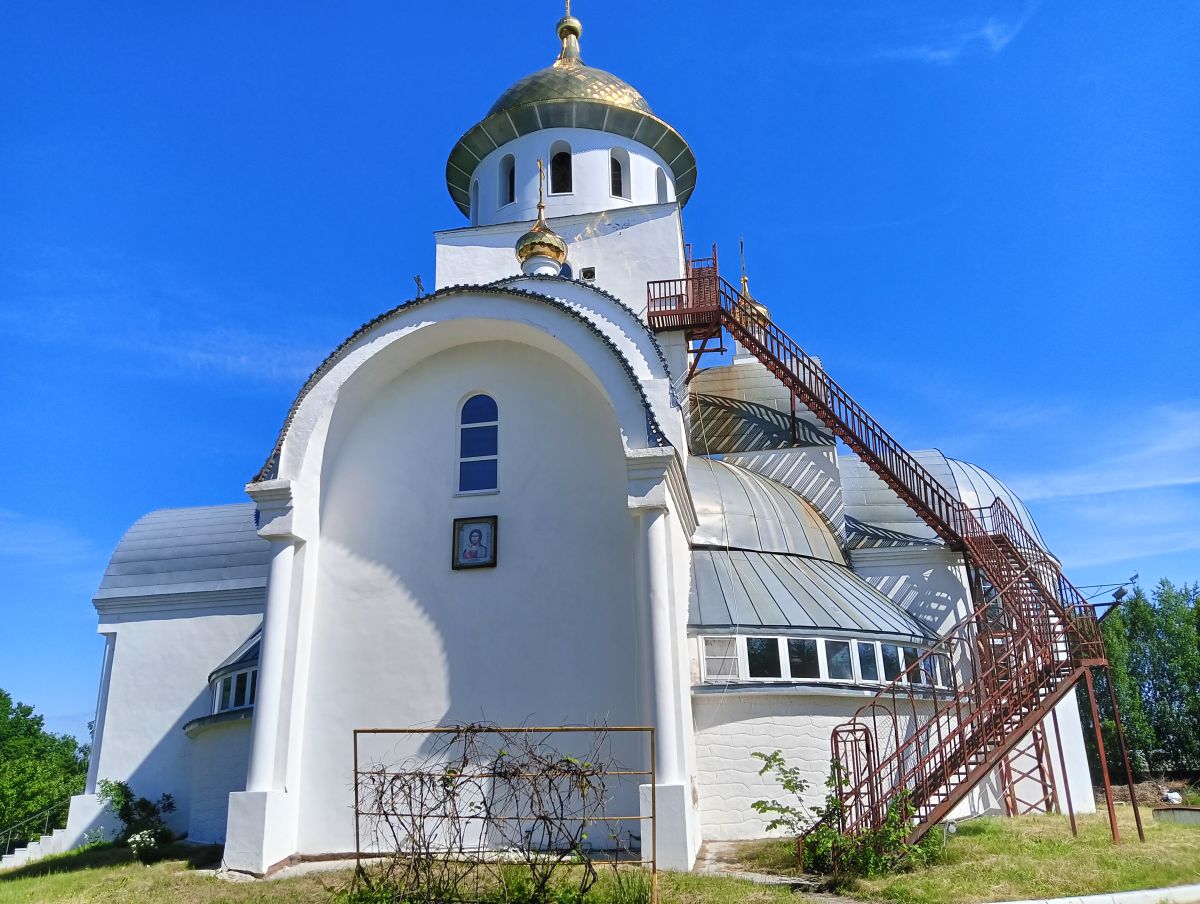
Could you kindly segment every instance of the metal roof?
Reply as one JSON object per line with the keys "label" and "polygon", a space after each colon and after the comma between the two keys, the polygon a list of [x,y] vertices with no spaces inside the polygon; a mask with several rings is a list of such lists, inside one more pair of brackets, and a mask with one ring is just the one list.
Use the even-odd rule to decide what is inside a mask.
{"label": "metal roof", "polygon": [[1036,542],[1045,550],[1046,544],[1026,506],[1014,492],[993,475],[981,467],[968,462],[946,458],[947,462],[955,480],[959,497],[964,504],[972,508],[989,507],[996,499],[1000,498],[1018,519]]}
{"label": "metal roof", "polygon": [[584,65],[579,57],[577,40],[572,47],[562,29],[565,19],[559,21],[559,36],[563,41],[563,51],[554,64],[530,74],[509,87],[492,106],[486,117],[463,135],[452,150],[446,166],[447,187],[455,204],[466,217],[470,215],[470,184],[477,165],[494,149],[518,137],[540,130],[559,127],[590,129],[619,135],[641,143],[657,153],[672,170],[677,199],[681,207],[688,202],[696,184],[696,161],[690,146],[674,128],[653,114],[643,96],[625,81],[605,70]]}
{"label": "metal roof", "polygon": [[882,635],[928,643],[935,637],[909,614],[847,568],[825,561],[803,557],[739,550],[693,549],[693,581],[689,613],[690,629],[783,630],[795,629],[825,634]]}
{"label": "metal roof", "polygon": [[[849,545],[853,547],[896,545],[907,543],[941,544],[932,530],[855,455],[841,455],[838,459],[848,526],[850,530]],[[933,477],[967,506],[973,508],[988,507],[999,497],[1017,517],[1035,540],[1045,549],[1045,544],[1028,510],[1016,494],[993,475],[977,465],[949,458],[937,449],[911,453]],[[895,542],[880,542],[886,536]]]}
{"label": "metal roof", "polygon": [[789,488],[757,473],[724,461],[689,456],[686,467],[687,477],[698,519],[698,527],[692,539],[693,545],[725,547],[810,556],[845,565],[845,560],[837,539],[812,506]]}
{"label": "metal roof", "polygon": [[208,681],[212,682],[219,676],[241,670],[258,664],[260,657],[262,630],[260,626],[254,633],[210,673]]}
{"label": "metal roof", "polygon": [[144,596],[265,588],[269,564],[269,543],[258,536],[253,502],[217,506],[159,510],[143,516],[125,534],[117,545],[95,597],[97,601]]}

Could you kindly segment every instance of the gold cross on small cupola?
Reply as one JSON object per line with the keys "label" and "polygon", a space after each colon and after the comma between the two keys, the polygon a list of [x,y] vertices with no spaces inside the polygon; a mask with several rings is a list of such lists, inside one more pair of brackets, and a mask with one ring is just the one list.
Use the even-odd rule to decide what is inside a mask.
{"label": "gold cross on small cupola", "polygon": [[518,239],[515,248],[516,255],[524,273],[528,275],[560,275],[562,268],[567,256],[567,243],[551,229],[545,219],[544,189],[545,185],[545,170],[543,160],[538,158],[538,186],[539,198],[537,206],[537,217],[532,227]]}

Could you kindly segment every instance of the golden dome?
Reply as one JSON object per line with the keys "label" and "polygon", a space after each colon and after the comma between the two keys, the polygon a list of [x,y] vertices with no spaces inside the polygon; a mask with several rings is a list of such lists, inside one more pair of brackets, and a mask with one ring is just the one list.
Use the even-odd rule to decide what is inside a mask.
{"label": "golden dome", "polygon": [[536,220],[531,229],[521,236],[516,243],[515,248],[516,255],[523,269],[527,261],[534,257],[539,256],[551,259],[560,267],[565,262],[567,255],[567,243],[550,228],[545,218],[545,207],[543,195],[544,177],[543,161],[538,159],[539,181],[539,195]]}
{"label": "golden dome", "polygon": [[546,257],[556,261],[560,265],[565,262],[567,255],[567,246],[565,241],[548,227],[543,220],[539,220],[531,229],[520,237],[515,246],[516,255],[519,262],[523,264],[533,257],[538,256]]}
{"label": "golden dome", "polygon": [[555,63],[521,79],[501,94],[484,119],[460,137],[449,158],[446,171],[447,186],[456,205],[467,216],[470,211],[470,186],[476,167],[492,151],[511,140],[544,129],[560,127],[598,130],[632,139],[654,150],[671,170],[679,204],[687,204],[696,183],[696,160],[685,139],[673,128],[654,114],[643,96],[628,83],[608,71],[585,65],[580,57],[579,40],[583,27],[578,19],[568,14],[557,22],[556,32],[563,45]]}
{"label": "golden dome", "polygon": [[578,19],[567,15],[557,24],[557,33],[563,44],[558,59],[550,66],[533,73],[517,81],[499,97],[488,112],[489,117],[525,103],[575,99],[596,101],[651,115],[652,110],[642,95],[626,82],[608,71],[585,65],[581,59],[578,40],[583,28]]}

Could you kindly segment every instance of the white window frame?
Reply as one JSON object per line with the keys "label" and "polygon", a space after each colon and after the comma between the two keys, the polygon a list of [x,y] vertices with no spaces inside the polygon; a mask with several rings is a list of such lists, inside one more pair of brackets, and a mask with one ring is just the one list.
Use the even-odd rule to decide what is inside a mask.
{"label": "white window frame", "polygon": [[[623,200],[632,200],[631,179],[631,158],[626,148],[612,147],[609,152],[609,191],[610,197]],[[612,192],[611,177],[611,168],[614,161],[620,166],[622,178],[622,189],[623,193],[619,194]]]}
{"label": "white window frame", "polygon": [[[256,677],[259,670],[259,666],[255,665],[224,674],[213,682],[211,687],[212,695],[211,713],[215,715],[226,712],[248,709],[254,706],[257,694]],[[237,680],[240,675],[246,675],[246,702],[240,705],[234,704]],[[230,691],[229,697],[230,706],[222,708],[221,703],[222,689],[228,680]]]}
{"label": "white window frame", "polygon": [[[575,151],[570,143],[562,139],[557,139],[550,144],[547,159],[546,195],[556,197],[565,197],[573,195],[576,179],[574,171]],[[570,169],[571,189],[567,191],[553,191],[553,161],[556,153],[568,153],[570,161]]]}
{"label": "white window frame", "polygon": [[[835,638],[809,635],[768,635],[751,633],[747,634],[704,634],[698,636],[701,681],[705,683],[757,683],[794,684],[827,683],[849,685],[883,686],[890,683],[885,674],[882,650],[884,644],[896,646],[902,674],[909,664],[905,651],[905,644],[866,639],[853,635]],[[774,639],[778,646],[778,654],[781,673],[779,677],[752,677],[749,672],[748,643],[749,639]],[[788,644],[789,640],[811,640],[816,642],[820,676],[816,678],[792,676]],[[733,640],[737,672],[736,676],[709,675],[707,641],[718,640]],[[828,646],[829,642],[848,643],[850,648],[851,676],[847,678],[835,678],[830,676]],[[878,679],[865,679],[862,674],[858,645],[868,646],[872,648]],[[916,684],[915,687],[947,689],[951,686],[935,676],[935,684]],[[916,651],[918,659],[930,649],[909,644]],[[953,663],[949,660],[946,668],[953,669]]]}
{"label": "white window frame", "polygon": [[[494,395],[486,390],[474,390],[463,397],[458,406],[455,419],[454,447],[456,454],[453,458],[454,463],[453,468],[452,485],[455,489],[454,496],[459,497],[494,495],[500,493],[499,450],[499,421],[498,416],[499,404]],[[476,490],[461,490],[461,464],[465,462],[483,461],[496,460],[496,487]],[[496,428],[497,450],[495,455],[461,457],[463,430],[472,428],[493,426]],[[497,419],[493,421],[463,424],[462,420],[464,407],[472,399],[481,395],[490,398],[497,408]]]}
{"label": "white window frame", "polygon": [[[517,199],[516,178],[516,156],[510,153],[502,156],[499,162],[497,187],[498,203],[497,209],[501,210],[511,204],[515,204]],[[509,180],[505,171],[506,165],[511,160],[512,184],[513,191],[511,199],[505,200],[508,196]]]}
{"label": "white window frame", "polygon": [[[858,681],[855,641],[853,638],[822,638],[820,644],[821,674],[825,677],[821,680],[837,683],[849,684],[854,683],[862,683]],[[828,665],[829,659],[826,647],[830,643],[844,643],[848,645],[850,657],[850,676],[846,678],[836,678],[832,676]]]}
{"label": "white window frame", "polygon": [[[740,651],[743,645],[739,643],[737,635],[700,635],[700,653],[701,675],[702,681],[717,681],[726,682],[742,680],[741,675],[745,674]],[[731,676],[718,675],[710,676],[708,672],[708,661],[709,657],[707,645],[709,640],[728,640],[733,642],[733,659],[735,667],[735,675]],[[713,659],[729,659],[729,656],[714,656]]]}

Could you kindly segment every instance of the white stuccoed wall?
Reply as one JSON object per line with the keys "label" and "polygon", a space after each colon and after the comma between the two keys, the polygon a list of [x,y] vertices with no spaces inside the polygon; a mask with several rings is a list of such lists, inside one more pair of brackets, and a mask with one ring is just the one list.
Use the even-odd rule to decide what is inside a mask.
{"label": "white stuccoed wall", "polygon": [[183,724],[211,712],[211,699],[207,675],[254,632],[262,620],[260,600],[232,600],[224,602],[214,599],[143,605],[122,611],[102,610],[99,631],[116,635],[107,695],[103,741],[96,770],[97,779],[127,780],[135,793],[155,800],[164,792],[174,795],[178,809],[167,821],[176,832],[188,831],[192,792],[192,741],[182,730]]}
{"label": "white stuccoed wall", "polygon": [[[538,159],[544,160],[547,192],[545,198],[547,217],[558,217],[660,203],[657,187],[657,171],[662,170],[666,178],[668,204],[675,201],[674,181],[670,167],[650,148],[622,136],[595,130],[575,128],[552,128],[533,132],[510,141],[489,153],[477,166],[473,178],[479,182],[478,225],[533,221],[538,199]],[[551,146],[560,140],[570,144],[573,166],[572,192],[549,194]],[[613,148],[622,148],[630,155],[625,198],[611,194],[610,153]],[[507,154],[514,156],[516,168],[516,202],[501,205],[500,163]]]}
{"label": "white stuccoed wall", "polygon": [[[351,731],[366,726],[415,726],[484,719],[504,723],[637,723],[643,718],[636,650],[632,575],[633,523],[627,508],[624,452],[611,406],[590,382],[551,354],[515,343],[499,342],[452,348],[408,368],[351,417],[334,416],[325,455],[319,560],[300,781],[298,851],[315,853],[352,850]],[[455,497],[457,413],[461,399],[478,390],[494,395],[500,410],[500,492],[494,495]],[[499,515],[499,568],[456,572],[450,569],[451,523],[454,516]]]}
{"label": "white stuccoed wall", "polygon": [[866,694],[826,695],[812,688],[788,691],[700,692],[693,694],[692,706],[695,722],[700,811],[704,840],[732,840],[765,837],[768,819],[752,811],[751,804],[760,799],[787,796],[771,777],[757,775],[762,762],[751,757],[751,752],[781,750],[788,765],[801,766],[810,785],[805,802],[811,806],[823,803],[830,759],[830,739],[833,728],[846,721],[865,700]]}
{"label": "white stuccoed wall", "polygon": [[195,732],[192,738],[192,766],[188,839],[198,843],[223,843],[225,839],[229,793],[245,789],[251,735],[249,719],[210,725]]}
{"label": "white stuccoed wall", "polygon": [[[646,307],[647,281],[678,278],[684,273],[683,244],[680,210],[677,204],[657,204],[586,214],[551,218],[550,225],[568,244],[568,262],[577,280],[585,267],[596,268],[595,285],[620,299],[641,315]],[[521,273],[514,251],[516,241],[532,225],[532,217],[527,221],[436,232],[436,287],[483,284]]]}

